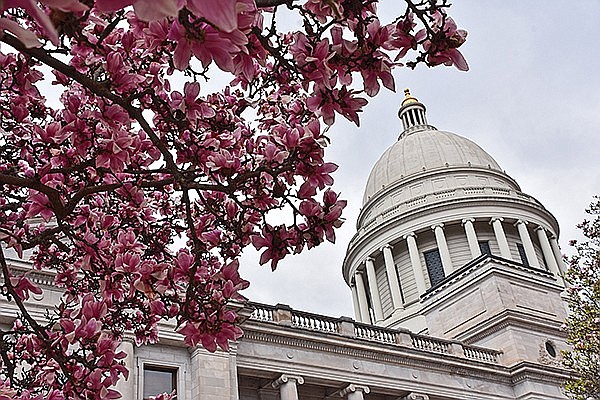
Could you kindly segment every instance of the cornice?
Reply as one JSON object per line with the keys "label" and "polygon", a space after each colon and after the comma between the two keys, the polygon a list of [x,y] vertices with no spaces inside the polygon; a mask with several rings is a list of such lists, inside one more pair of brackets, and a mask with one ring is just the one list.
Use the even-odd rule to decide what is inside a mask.
{"label": "cornice", "polygon": [[515,365],[510,368],[511,376],[511,383],[517,384],[527,380],[558,385],[562,385],[571,376],[568,370],[554,366],[538,364],[526,361],[524,361]]}
{"label": "cornice", "polygon": [[534,327],[536,332],[548,334],[557,337],[566,339],[567,335],[565,331],[561,328],[561,323],[557,321],[551,321],[531,315],[524,316],[513,310],[506,310],[487,319],[483,321],[476,326],[460,334],[457,339],[469,344],[478,342],[500,331],[509,327],[516,327],[530,330]]}

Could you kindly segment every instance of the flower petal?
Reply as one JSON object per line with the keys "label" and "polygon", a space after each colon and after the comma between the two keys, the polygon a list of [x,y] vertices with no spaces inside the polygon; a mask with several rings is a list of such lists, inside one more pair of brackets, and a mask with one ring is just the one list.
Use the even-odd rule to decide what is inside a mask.
{"label": "flower petal", "polygon": [[231,32],[237,29],[237,19],[236,4],[237,0],[190,0],[187,7],[191,10],[200,14],[223,31],[227,32]]}
{"label": "flower petal", "polygon": [[19,24],[14,21],[4,18],[0,18],[0,30],[4,31],[8,31],[13,34],[28,48],[41,47],[41,43],[38,39],[36,35],[32,32],[23,28]]}

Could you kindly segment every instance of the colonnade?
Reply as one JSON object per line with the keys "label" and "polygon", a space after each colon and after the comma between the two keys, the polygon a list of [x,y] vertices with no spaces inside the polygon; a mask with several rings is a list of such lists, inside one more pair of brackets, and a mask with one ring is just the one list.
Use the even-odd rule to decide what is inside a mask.
{"label": "colonnade", "polygon": [[[298,386],[304,384],[304,379],[302,376],[283,373],[271,383],[272,388],[279,389],[279,396],[280,400],[299,400],[298,391]],[[364,395],[370,393],[370,388],[364,385],[351,383],[331,395],[327,396],[327,398],[341,398],[347,400],[364,400]],[[429,396],[422,393],[415,393],[413,392],[401,398],[400,400],[429,400]]]}
{"label": "colonnade", "polygon": [[[377,254],[365,258],[362,266],[356,269],[351,286],[355,315],[357,320],[364,323],[376,323],[385,320],[379,287],[377,283],[376,270],[374,261]],[[378,250],[383,256],[388,286],[390,291],[393,312],[401,311],[406,307],[402,289],[404,285],[397,271],[394,260],[392,243],[387,243]],[[548,232],[539,225],[535,230],[546,265],[549,271],[562,280],[562,276],[566,271],[556,237],[552,234],[548,238]],[[412,272],[418,295],[423,294],[427,289],[420,253],[417,243],[415,232],[410,232],[401,238],[406,241],[409,255]],[[431,226],[440,256],[445,277],[452,274],[455,270],[446,238],[443,223],[439,223]],[[534,268],[545,268],[540,265],[530,233],[527,221],[520,219],[513,224],[517,229],[521,243],[530,266]],[[488,221],[491,226],[502,258],[513,261],[521,261],[513,258],[504,228],[504,219],[500,217],[492,217]],[[474,224],[475,218],[466,218],[461,221],[468,244],[472,259],[478,258],[482,254]]]}

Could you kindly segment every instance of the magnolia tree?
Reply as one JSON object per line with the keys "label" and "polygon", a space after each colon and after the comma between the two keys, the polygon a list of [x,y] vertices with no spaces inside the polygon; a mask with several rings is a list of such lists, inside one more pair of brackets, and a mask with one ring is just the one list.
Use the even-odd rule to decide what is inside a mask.
{"label": "magnolia tree", "polygon": [[[340,115],[359,125],[359,112],[382,86],[394,90],[393,67],[444,64],[468,69],[458,49],[467,36],[447,14],[445,1],[407,1],[406,12],[387,25],[378,19],[375,0],[59,0],[0,0],[0,222],[0,297],[19,311],[13,326],[0,331],[0,399],[109,399],[121,397],[113,385],[128,374],[118,348],[125,333],[133,335],[138,345],[158,341],[158,321],[170,319],[188,346],[200,345],[209,350],[224,349],[242,333],[229,303],[243,298],[238,292],[249,284],[238,275],[238,257],[249,244],[262,251],[260,261],[274,268],[283,257],[334,239],[345,203],[331,188],[335,166],[324,159],[327,129]],[[43,318],[31,314],[32,296],[42,290],[11,265],[7,252],[29,259],[33,270],[51,271],[62,298]],[[202,82],[214,73],[229,76],[231,83],[212,94],[202,90]],[[279,27],[289,15],[301,22],[302,29],[287,32]],[[272,218],[272,210],[286,211],[286,224]]]}
{"label": "magnolia tree", "polygon": [[600,197],[587,211],[594,219],[584,221],[579,227],[587,240],[581,243],[573,242],[578,254],[570,258],[570,268],[566,277],[570,285],[568,301],[570,309],[570,313],[565,324],[568,335],[568,342],[572,345],[572,350],[564,353],[563,364],[574,372],[574,377],[566,383],[565,388],[567,392],[571,397],[579,400],[600,399],[600,232]]}

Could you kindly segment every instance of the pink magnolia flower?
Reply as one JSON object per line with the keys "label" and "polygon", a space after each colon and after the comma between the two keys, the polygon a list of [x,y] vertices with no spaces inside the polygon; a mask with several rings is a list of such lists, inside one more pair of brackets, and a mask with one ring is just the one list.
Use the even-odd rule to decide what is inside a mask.
{"label": "pink magnolia flower", "polygon": [[234,71],[233,54],[240,51],[242,46],[247,45],[247,37],[237,29],[228,34],[220,32],[216,30],[208,24],[202,24],[193,35],[188,33],[186,29],[177,19],[172,25],[167,38],[177,42],[173,57],[173,61],[176,68],[182,70],[188,67],[192,54],[201,61],[203,66],[206,67],[213,61],[224,71]]}
{"label": "pink magnolia flower", "polygon": [[454,20],[439,11],[433,14],[435,21],[433,28],[437,32],[443,32],[442,37],[433,42],[429,40],[424,41],[423,46],[427,52],[427,61],[432,65],[436,65],[443,64],[448,66],[455,65],[460,71],[467,71],[469,68],[467,63],[463,56],[457,48],[461,46],[466,41],[467,31],[458,28]]}

